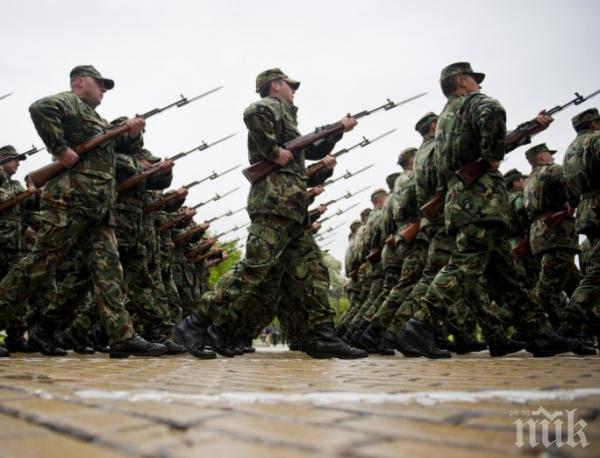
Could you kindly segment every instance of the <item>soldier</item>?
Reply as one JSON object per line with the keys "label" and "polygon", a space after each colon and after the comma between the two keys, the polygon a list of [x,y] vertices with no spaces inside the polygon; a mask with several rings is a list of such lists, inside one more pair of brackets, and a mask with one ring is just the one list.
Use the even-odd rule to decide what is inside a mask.
{"label": "soldier", "polygon": [[[345,293],[348,300],[348,308],[344,314],[340,317],[338,326],[336,331],[337,331],[338,336],[342,336],[346,333],[347,329],[344,323],[345,316],[353,305],[353,297],[360,292],[360,288],[355,280],[349,277],[344,287]],[[345,252],[344,265],[344,270],[348,275],[351,271],[351,262],[353,254],[353,244],[356,238],[357,233],[362,224],[361,220],[355,220],[350,225],[350,232],[348,236],[348,244]]]}
{"label": "soldier", "polygon": [[[248,199],[248,212],[251,219],[246,246],[246,257],[219,279],[213,291],[204,294],[200,306],[204,315],[211,312],[215,319],[207,331],[214,349],[223,356],[234,356],[233,348],[266,317],[275,316],[277,303],[270,303],[260,294],[266,290],[278,291],[287,266],[315,241],[305,228],[309,223],[307,207],[308,203],[304,158],[316,160],[327,156],[341,136],[329,137],[295,154],[279,146],[301,135],[297,129],[297,110],[292,101],[300,83],[289,78],[280,69],[270,69],[259,74],[256,80],[256,91],[262,99],[250,105],[244,112],[244,120],[248,129],[248,143],[250,164],[265,159],[275,162],[279,167],[266,178],[252,185]],[[354,358],[367,356],[365,352],[349,347],[336,337],[332,319],[332,311],[329,306],[320,316],[314,316],[311,322],[312,332],[306,347],[310,356],[322,358],[327,357]],[[195,353],[195,342],[201,340],[200,332],[194,333],[194,323],[183,320],[177,327],[190,352]],[[357,124],[353,118],[346,116],[341,121],[346,132]],[[336,161],[330,155],[325,161],[331,165]],[[203,320],[197,312],[195,319]]]}
{"label": "soldier", "polygon": [[532,222],[529,232],[530,250],[540,266],[540,273],[532,293],[532,298],[545,308],[553,327],[558,328],[565,302],[565,292],[569,297],[578,285],[581,276],[574,262],[574,258],[579,249],[574,220],[569,210],[558,224],[549,225],[545,220],[550,214],[563,210],[565,206],[576,207],[579,199],[578,193],[567,185],[562,166],[554,163],[554,155],[556,151],[550,149],[543,143],[528,149],[524,154],[533,168],[524,190],[524,205]]}
{"label": "soldier", "polygon": [[577,206],[576,229],[578,233],[586,235],[589,240],[591,247],[584,276],[572,296],[563,313],[563,323],[560,330],[566,335],[574,335],[585,334],[587,325],[589,334],[599,336],[600,332],[600,114],[597,108],[592,108],[578,114],[571,119],[577,135],[575,139],[569,146],[566,152],[563,163],[566,177],[571,186],[579,193],[581,200]]}
{"label": "soldier", "polygon": [[[35,127],[50,153],[68,170],[46,183],[41,201],[43,223],[32,251],[19,262],[0,282],[0,319],[6,320],[23,312],[23,303],[43,281],[53,277],[56,266],[76,243],[81,247],[91,272],[100,316],[110,340],[112,357],[126,357],[130,355],[154,356],[167,352],[164,345],[150,343],[134,333],[131,318],[126,308],[126,296],[123,290],[123,275],[119,260],[114,229],[115,165],[114,142],[135,145],[145,125],[143,117],[125,121],[130,131],[114,141],[107,142],[81,157],[71,148],[102,132],[110,125],[94,110],[102,101],[105,92],[115,87],[113,80],[103,77],[93,66],[76,66],[70,73],[71,90],[39,100],[30,106],[30,113]],[[53,337],[55,324],[61,317],[48,316],[41,310],[41,320],[37,338],[42,353],[52,355],[66,355],[65,351],[56,345]]]}
{"label": "soldier", "polygon": [[[29,225],[34,223],[32,219],[36,208],[35,197],[30,197],[22,203],[0,212],[0,279],[5,276],[12,266],[14,266],[25,253],[26,249],[25,233]],[[0,159],[15,158],[0,167],[0,202],[4,202],[17,196],[25,191],[22,185],[12,177],[18,169],[20,163],[17,152],[12,145],[7,145],[0,148]],[[27,352],[31,350],[25,341],[24,334],[27,327],[27,309],[22,315],[13,317],[5,323],[7,335],[5,342],[7,349],[12,352],[23,351]],[[0,356],[9,356],[7,352],[0,346]]]}
{"label": "soldier", "polygon": [[[473,72],[468,62],[450,64],[442,70],[440,81],[443,92],[448,100],[438,120],[435,153],[440,175],[439,186],[446,189],[445,206],[445,228],[456,235],[456,249],[452,254],[448,263],[435,277],[413,316],[405,325],[399,337],[403,345],[415,353],[431,358],[447,358],[452,355],[436,345],[434,334],[436,324],[447,316],[449,309],[462,298],[471,295],[479,285],[480,277],[485,276],[499,304],[508,304],[519,319],[518,328],[528,339],[527,350],[538,356],[549,356],[571,350],[577,346],[578,342],[562,338],[554,332],[543,309],[530,298],[524,286],[525,271],[512,254],[506,234],[508,200],[506,186],[497,168],[506,151],[505,138],[506,134],[505,111],[498,101],[480,93],[480,86],[485,74]],[[508,345],[505,329],[498,316],[481,304],[476,304],[481,326],[492,351],[497,346],[508,352],[521,348],[518,342]],[[456,169],[480,159],[490,163],[490,169],[467,188],[455,174]],[[553,119],[540,113],[536,119],[541,129],[546,128]]]}

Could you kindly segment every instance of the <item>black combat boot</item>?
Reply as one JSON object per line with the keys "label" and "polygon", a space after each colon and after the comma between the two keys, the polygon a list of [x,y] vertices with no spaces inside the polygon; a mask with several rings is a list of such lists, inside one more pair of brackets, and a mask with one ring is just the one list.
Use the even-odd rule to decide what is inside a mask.
{"label": "black combat boot", "polygon": [[431,359],[451,358],[451,352],[440,348],[436,345],[436,341],[434,333],[434,329],[424,322],[411,318],[405,325],[398,337],[398,339],[402,346],[417,352],[421,355]]}
{"label": "black combat boot", "polygon": [[591,356],[596,355],[596,348],[593,341],[592,337],[581,334],[570,332],[563,328],[561,328],[556,333],[565,338],[570,338],[579,340],[580,344],[571,351],[576,354],[582,356]]}
{"label": "black combat boot", "polygon": [[390,331],[386,331],[382,337],[381,341],[381,345],[385,347],[397,350],[405,357],[418,357],[422,356],[420,352],[413,348],[409,346],[404,342],[399,339],[397,335]]}
{"label": "black combat boot", "polygon": [[249,338],[245,340],[243,349],[244,353],[254,353],[256,352],[256,348],[252,345],[253,343],[253,339],[251,338]]}
{"label": "black combat boot", "polygon": [[368,353],[364,350],[358,349],[348,345],[344,342],[336,335],[333,323],[324,323],[315,326],[312,334],[308,339],[306,343],[306,351],[308,355],[314,358],[319,359],[337,358],[344,359],[354,359],[367,357]]}
{"label": "black combat boot", "polygon": [[175,340],[178,344],[183,345],[190,354],[200,359],[216,359],[216,353],[209,348],[207,344],[211,342],[207,334],[206,329],[210,324],[211,320],[200,312],[194,311],[175,325],[172,332]]}
{"label": "black combat boot", "polygon": [[158,343],[164,345],[167,349],[166,355],[176,355],[181,354],[186,352],[185,347],[174,342],[169,338],[168,332],[162,324],[157,323],[149,327],[148,331],[143,333],[142,337],[148,341],[154,343]]}
{"label": "black combat boot", "polygon": [[10,355],[9,351],[2,345],[0,345],[0,357],[9,357]]}
{"label": "black combat boot", "polygon": [[564,338],[555,332],[552,331],[547,334],[539,336],[528,341],[526,349],[528,352],[532,353],[534,357],[548,357],[563,353],[572,351],[581,346],[581,341],[577,339]]}
{"label": "black combat boot", "polygon": [[28,344],[31,349],[39,352],[47,356],[67,356],[67,351],[65,350],[56,343],[54,336],[54,327],[46,323],[40,322],[30,330]]}
{"label": "black combat boot", "polygon": [[305,350],[305,346],[303,342],[299,341],[291,341],[288,346],[289,347],[289,351],[295,351],[304,352]]}
{"label": "black combat boot", "polygon": [[100,326],[96,325],[88,332],[87,340],[91,345],[94,350],[103,353],[109,353],[110,349],[108,341],[108,337],[105,331]]}
{"label": "black combat boot", "polygon": [[525,342],[518,340],[511,339],[506,340],[502,341],[494,340],[490,340],[489,345],[489,350],[490,356],[495,357],[500,357],[523,350],[526,346]]}
{"label": "black combat boot", "polygon": [[394,355],[395,353],[392,347],[380,345],[381,339],[381,333],[371,325],[368,325],[361,335],[357,340],[360,347],[365,349],[368,353],[379,354],[389,356]]}
{"label": "black combat boot", "polygon": [[63,342],[66,348],[72,348],[75,353],[82,354],[94,354],[95,351],[91,344],[86,337],[79,334],[74,329],[68,329],[60,334],[60,341]]}
{"label": "black combat boot", "polygon": [[[487,349],[488,347],[487,342],[481,342],[472,337],[465,340],[455,340],[454,345],[454,352],[460,355],[466,354],[474,352],[479,352]],[[521,349],[525,347],[523,346]]]}
{"label": "black combat boot", "polygon": [[210,339],[209,344],[219,355],[230,358],[235,356],[235,350],[231,347],[228,334],[226,330],[220,328],[213,323],[208,327],[207,332],[207,337]]}
{"label": "black combat boot", "polygon": [[168,350],[166,346],[161,344],[148,342],[142,336],[136,335],[128,339],[115,343],[110,346],[110,358],[127,358],[131,355],[136,356],[148,356],[148,357],[161,355],[167,352]]}
{"label": "black combat boot", "polygon": [[24,336],[26,329],[24,328],[15,328],[11,327],[6,329],[7,336],[5,340],[4,344],[7,350],[14,353],[18,352],[31,353],[35,351],[30,348],[27,341]]}
{"label": "black combat boot", "polygon": [[336,335],[341,338],[346,334],[347,330],[347,326],[344,324],[336,328]]}

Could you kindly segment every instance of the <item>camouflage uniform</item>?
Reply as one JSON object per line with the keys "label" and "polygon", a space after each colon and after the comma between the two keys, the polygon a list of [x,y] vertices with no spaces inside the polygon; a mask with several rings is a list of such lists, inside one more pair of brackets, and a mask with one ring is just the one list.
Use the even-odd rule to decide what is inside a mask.
{"label": "camouflage uniform", "polygon": [[[532,298],[545,308],[553,327],[557,328],[560,324],[562,313],[566,301],[565,292],[569,297],[578,285],[581,276],[574,262],[574,257],[579,249],[574,218],[568,217],[556,226],[548,226],[543,219],[555,212],[560,211],[567,202],[573,206],[577,206],[578,196],[567,185],[562,167],[555,163],[542,166],[535,166],[529,176],[524,192],[524,204],[532,223],[530,229],[529,239],[532,253],[539,262],[540,272],[537,282],[532,292]],[[543,143],[530,149],[525,153],[532,158],[539,152],[549,151]]]}
{"label": "camouflage uniform", "polygon": [[[305,158],[319,160],[330,152],[340,136],[319,142],[296,154],[287,165],[274,171],[267,177],[251,186],[247,207],[251,222],[248,232],[245,257],[219,279],[213,291],[204,293],[200,307],[203,312],[215,317],[214,325],[228,334],[242,339],[253,332],[265,318],[275,316],[277,304],[265,301],[262,292],[279,290],[287,266],[294,265],[296,259],[305,256],[305,252],[314,242],[312,234],[308,237],[305,228],[308,222],[307,207],[308,203],[307,182],[305,175]],[[277,157],[280,145],[300,136],[297,126],[297,107],[275,97],[267,96],[249,106],[244,113],[244,120],[248,129],[249,162],[253,163],[263,160],[272,160]],[[315,322],[331,321],[331,308],[327,312],[313,318]],[[317,289],[319,285],[313,285],[310,289]]]}
{"label": "camouflage uniform", "polygon": [[[41,218],[43,222],[33,250],[0,281],[0,308],[3,319],[23,312],[23,303],[42,282],[54,276],[56,265],[75,244],[79,245],[89,266],[94,285],[94,292],[100,311],[100,316],[112,343],[130,339],[134,335],[131,319],[126,308],[127,299],[123,289],[123,275],[119,259],[114,228],[115,168],[114,143],[139,147],[126,134],[85,154],[75,166],[46,183],[41,200]],[[91,106],[72,92],[64,92],[35,102],[30,108],[31,117],[38,132],[51,154],[60,156],[69,145],[76,145],[93,136],[102,133],[109,126]],[[48,317],[47,322],[54,322],[53,317]]]}
{"label": "camouflage uniform", "polygon": [[[468,187],[453,173],[459,168],[480,158],[489,161],[501,161],[505,153],[505,112],[499,102],[481,93],[471,93],[465,96],[450,95],[437,124],[435,157],[438,164],[439,183],[447,188],[445,203],[445,226],[448,231],[456,234],[456,248],[446,265],[435,277],[421,301],[414,318],[435,328],[435,323],[446,317],[450,308],[462,298],[471,296],[479,287],[479,278],[485,275],[499,304],[508,304],[519,319],[519,327],[528,337],[552,331],[547,317],[541,308],[531,300],[525,288],[525,272],[512,253],[506,234],[506,227],[508,220],[508,199],[506,186],[501,173],[489,170]],[[493,309],[477,304],[480,324],[488,342],[502,346],[506,340],[506,325]]]}
{"label": "camouflage uniform", "polygon": [[591,247],[584,277],[571,297],[569,302],[563,313],[563,325],[567,330],[579,331],[584,324],[588,324],[596,335],[600,334],[600,131],[585,128],[585,122],[600,121],[600,116],[597,109],[589,109],[573,117],[573,126],[579,130],[575,139],[569,146],[566,152],[563,163],[565,176],[572,187],[576,189],[581,198],[577,208],[576,223],[576,229],[578,233],[586,235],[590,242]]}

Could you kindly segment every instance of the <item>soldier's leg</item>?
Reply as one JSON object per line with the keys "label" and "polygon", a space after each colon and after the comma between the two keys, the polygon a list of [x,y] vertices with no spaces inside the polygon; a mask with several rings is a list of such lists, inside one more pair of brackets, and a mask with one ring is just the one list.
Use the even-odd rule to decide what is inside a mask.
{"label": "soldier's leg", "polygon": [[561,321],[562,311],[565,305],[565,292],[572,293],[574,289],[574,284],[578,283],[578,271],[574,263],[574,258],[575,254],[572,250],[555,249],[543,253],[540,264],[540,273],[536,284],[532,292],[532,298],[544,308],[549,317],[553,327],[558,328]]}

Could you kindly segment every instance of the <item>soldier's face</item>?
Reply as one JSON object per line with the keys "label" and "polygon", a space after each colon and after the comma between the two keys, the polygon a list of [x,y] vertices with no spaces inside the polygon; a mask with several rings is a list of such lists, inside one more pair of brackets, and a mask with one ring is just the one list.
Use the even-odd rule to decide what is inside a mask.
{"label": "soldier's face", "polygon": [[14,160],[7,163],[2,166],[6,173],[10,176],[14,175],[18,169],[19,167],[20,161],[16,160]]}
{"label": "soldier's face", "polygon": [[477,82],[473,76],[468,74],[464,74],[466,75],[463,75],[463,83],[464,87],[467,92],[468,93],[479,92],[481,88],[481,87]]}
{"label": "soldier's face", "polygon": [[277,88],[277,96],[283,100],[291,104],[293,103],[294,93],[295,95],[295,91],[285,80],[281,80],[275,83]]}
{"label": "soldier's face", "polygon": [[93,77],[86,76],[81,78],[81,90],[79,95],[85,99],[94,107],[99,106],[103,98],[103,95],[107,90],[102,82],[93,78]]}

